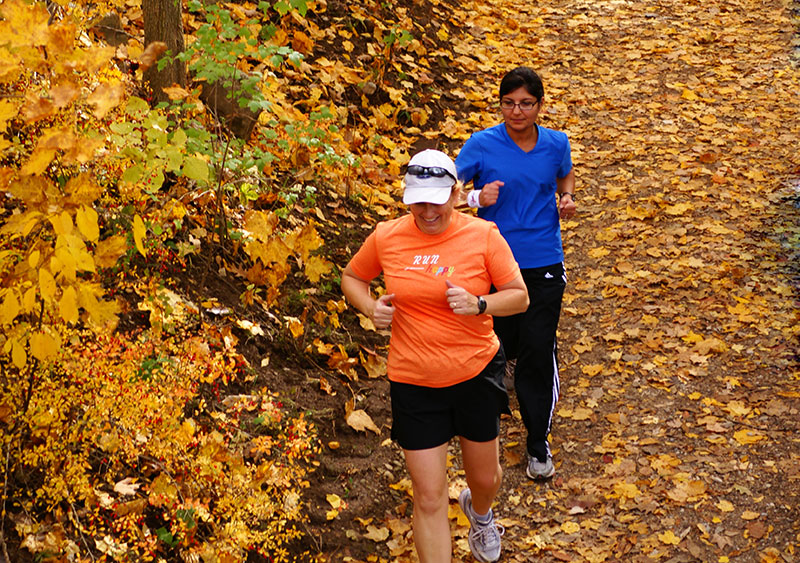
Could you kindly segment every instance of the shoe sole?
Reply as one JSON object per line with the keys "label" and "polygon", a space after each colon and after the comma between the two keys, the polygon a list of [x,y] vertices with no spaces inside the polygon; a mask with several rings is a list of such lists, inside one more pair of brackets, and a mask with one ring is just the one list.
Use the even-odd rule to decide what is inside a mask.
{"label": "shoe sole", "polygon": [[529,468],[526,468],[526,474],[530,479],[535,480],[543,480],[551,478],[555,474],[555,470],[554,466],[549,473],[545,474],[534,474],[530,472]]}

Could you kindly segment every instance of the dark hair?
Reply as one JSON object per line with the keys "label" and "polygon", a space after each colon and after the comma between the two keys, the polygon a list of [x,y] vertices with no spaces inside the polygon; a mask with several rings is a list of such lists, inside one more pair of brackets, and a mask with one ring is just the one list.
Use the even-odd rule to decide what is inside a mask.
{"label": "dark hair", "polygon": [[501,98],[509,93],[514,91],[521,87],[525,87],[529,94],[530,94],[538,100],[542,99],[544,95],[544,90],[542,80],[535,71],[528,67],[517,67],[506,74],[501,80],[499,93]]}

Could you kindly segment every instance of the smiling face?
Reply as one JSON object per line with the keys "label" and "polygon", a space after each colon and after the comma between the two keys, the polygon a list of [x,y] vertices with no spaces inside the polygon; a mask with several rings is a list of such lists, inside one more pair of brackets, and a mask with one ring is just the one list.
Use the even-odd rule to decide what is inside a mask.
{"label": "smiling face", "polygon": [[426,234],[435,235],[442,233],[447,229],[451,221],[453,212],[457,198],[457,190],[453,189],[450,198],[444,204],[420,203],[411,204],[409,207],[416,224],[420,231]]}
{"label": "smiling face", "polygon": [[[529,131],[533,128],[542,106],[542,102],[535,97],[523,86],[518,88],[502,96],[500,102],[502,108],[506,104],[510,105],[515,104],[509,109],[502,109],[504,119],[507,128],[514,132],[521,133]],[[534,104],[531,109],[524,111],[520,108],[520,103]]]}

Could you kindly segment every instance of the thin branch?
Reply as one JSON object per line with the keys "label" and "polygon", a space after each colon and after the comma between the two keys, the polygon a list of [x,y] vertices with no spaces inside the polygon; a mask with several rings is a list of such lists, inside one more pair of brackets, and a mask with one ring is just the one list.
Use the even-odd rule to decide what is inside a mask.
{"label": "thin branch", "polygon": [[83,533],[78,514],[72,502],[69,503],[73,513],[75,519],[76,527],[86,548],[89,555],[93,561],[96,560],[86,539]]}

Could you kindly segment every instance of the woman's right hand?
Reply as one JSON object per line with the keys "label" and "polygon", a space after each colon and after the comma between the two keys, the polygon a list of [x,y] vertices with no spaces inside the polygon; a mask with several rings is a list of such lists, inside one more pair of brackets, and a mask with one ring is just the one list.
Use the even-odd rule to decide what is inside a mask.
{"label": "woman's right hand", "polygon": [[371,319],[376,328],[381,329],[386,328],[391,324],[395,308],[392,303],[392,299],[395,297],[394,293],[389,295],[383,295],[376,300],[371,316]]}
{"label": "woman's right hand", "polygon": [[486,207],[496,204],[499,194],[499,188],[504,185],[504,182],[496,180],[484,185],[480,190],[479,201],[481,207]]}

